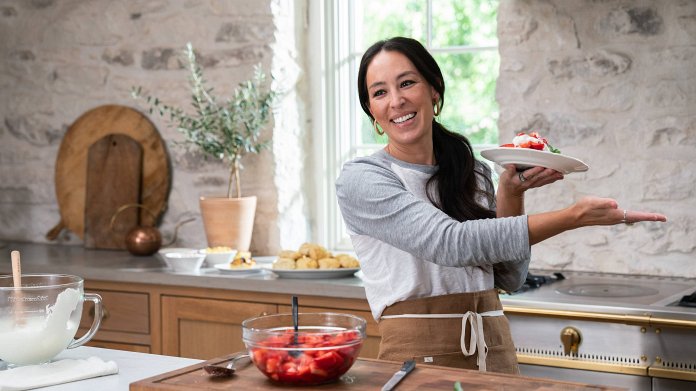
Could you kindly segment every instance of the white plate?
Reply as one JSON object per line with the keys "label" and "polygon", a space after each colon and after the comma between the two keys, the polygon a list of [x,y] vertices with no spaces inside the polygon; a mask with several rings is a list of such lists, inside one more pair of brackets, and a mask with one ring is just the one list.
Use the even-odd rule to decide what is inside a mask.
{"label": "white plate", "polygon": [[360,268],[339,268],[337,269],[309,269],[293,270],[271,269],[269,270],[281,277],[281,278],[302,279],[318,279],[339,278],[350,277],[357,272],[360,271]]}
{"label": "white plate", "polygon": [[525,169],[538,166],[554,169],[564,174],[587,171],[589,168],[585,163],[578,159],[568,156],[545,151],[541,151],[527,148],[498,147],[481,151],[481,156],[502,166],[510,164],[516,165],[518,169]]}
{"label": "white plate", "polygon": [[256,266],[251,267],[253,268],[230,268],[228,264],[217,264],[213,267],[218,270],[224,274],[233,274],[238,275],[249,274],[260,273],[263,269]]}

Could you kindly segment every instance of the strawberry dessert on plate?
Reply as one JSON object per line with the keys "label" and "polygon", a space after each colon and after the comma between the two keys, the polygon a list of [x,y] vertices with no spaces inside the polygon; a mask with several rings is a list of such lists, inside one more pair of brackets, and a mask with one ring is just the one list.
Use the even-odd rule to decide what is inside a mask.
{"label": "strawberry dessert on plate", "polygon": [[589,169],[588,165],[578,159],[561,154],[559,149],[555,148],[549,144],[547,139],[542,137],[536,132],[525,133],[521,132],[514,137],[511,143],[503,144],[499,147],[483,150],[480,152],[482,157],[503,166],[510,164],[514,164],[518,171],[524,170],[536,166],[550,168],[558,171],[564,174],[587,171]]}
{"label": "strawberry dessert on plate", "polygon": [[522,132],[520,132],[513,138],[512,143],[502,144],[501,147],[527,148],[532,149],[560,154],[561,152],[559,149],[555,148],[549,144],[547,139],[542,137],[536,132],[530,132],[529,134]]}

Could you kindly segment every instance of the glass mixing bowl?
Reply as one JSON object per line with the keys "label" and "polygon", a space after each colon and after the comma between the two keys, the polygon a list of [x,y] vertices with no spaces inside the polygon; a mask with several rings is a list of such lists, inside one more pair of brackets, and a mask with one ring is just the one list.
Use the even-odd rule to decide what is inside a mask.
{"label": "glass mixing bowl", "polygon": [[351,367],[357,358],[365,338],[366,321],[356,316],[336,313],[299,313],[298,332],[294,332],[292,314],[280,314],[263,316],[245,320],[242,324],[243,330],[243,341],[255,365],[262,373],[275,382],[292,385],[315,385],[336,381]]}
{"label": "glass mixing bowl", "polygon": [[[21,288],[14,288],[12,276],[0,276],[0,359],[14,366],[46,363],[65,349],[80,346],[89,341],[98,330],[102,317],[101,297],[96,294],[84,293],[84,282],[81,277],[69,275],[51,274],[26,274],[21,276]],[[95,316],[90,330],[78,340],[74,339],[80,323],[84,300],[94,301],[95,305]]]}

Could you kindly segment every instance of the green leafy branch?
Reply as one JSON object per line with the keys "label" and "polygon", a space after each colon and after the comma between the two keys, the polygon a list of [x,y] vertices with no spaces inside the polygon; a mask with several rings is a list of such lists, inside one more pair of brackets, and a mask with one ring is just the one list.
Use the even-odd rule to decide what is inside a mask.
{"label": "green leafy branch", "polygon": [[248,153],[258,153],[269,147],[270,140],[260,140],[261,131],[268,122],[278,93],[266,87],[266,79],[260,65],[255,65],[253,78],[240,84],[235,90],[233,96],[221,103],[213,94],[196,59],[192,45],[188,43],[184,52],[190,72],[189,83],[191,90],[191,104],[194,114],[189,114],[180,108],[165,104],[159,98],[143,94],[142,87],[134,87],[131,93],[134,98],[144,100],[148,105],[150,114],[156,113],[165,118],[181,133],[185,136],[186,142],[198,146],[205,154],[228,163],[230,167],[227,196],[232,197],[232,183],[236,184],[236,198],[241,197],[240,172],[243,168],[241,160]]}

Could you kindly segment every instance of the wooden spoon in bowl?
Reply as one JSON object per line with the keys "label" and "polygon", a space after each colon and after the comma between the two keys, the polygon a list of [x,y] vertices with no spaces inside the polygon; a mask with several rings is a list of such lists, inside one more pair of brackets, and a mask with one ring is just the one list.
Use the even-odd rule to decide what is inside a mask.
{"label": "wooden spoon in bowl", "polygon": [[21,300],[22,295],[21,292],[21,266],[20,255],[19,251],[13,250],[15,251],[11,251],[11,256],[13,279],[13,285],[17,290],[16,294],[18,299],[14,304],[15,324],[20,325],[24,324],[24,320],[22,315],[23,311],[23,304]]}

